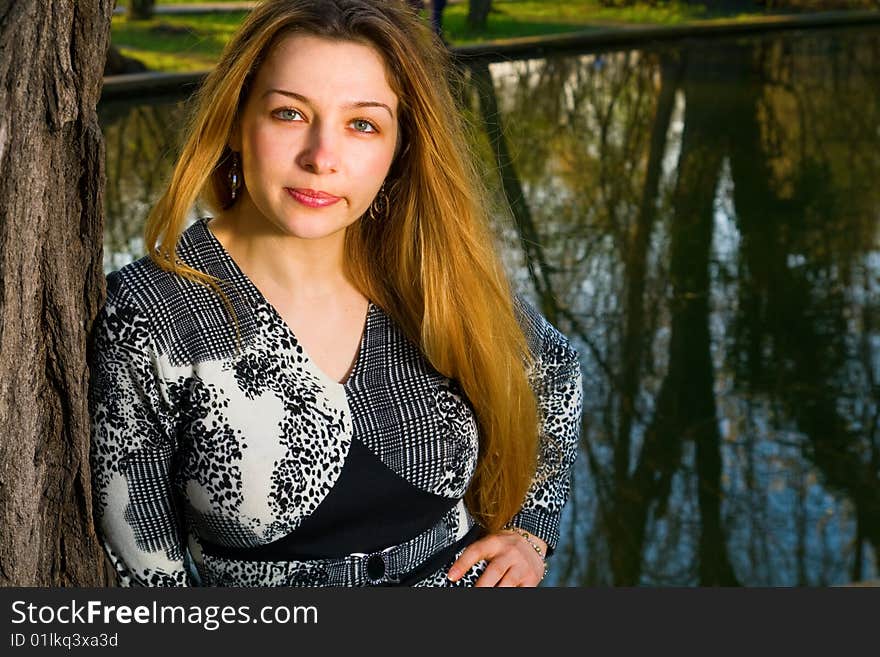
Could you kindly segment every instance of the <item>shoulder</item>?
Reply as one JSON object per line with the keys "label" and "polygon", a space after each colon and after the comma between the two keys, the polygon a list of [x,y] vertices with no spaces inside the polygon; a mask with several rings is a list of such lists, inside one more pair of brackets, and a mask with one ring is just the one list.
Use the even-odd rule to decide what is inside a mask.
{"label": "shoulder", "polygon": [[180,295],[180,285],[173,275],[159,267],[149,256],[145,256],[107,275],[107,295],[106,304],[115,307],[124,307],[139,311],[144,314],[150,314],[167,299]]}
{"label": "shoulder", "polygon": [[555,326],[522,294],[514,294],[514,308],[516,316],[527,342],[530,351],[536,359],[543,361],[545,365],[552,364],[570,364],[579,362],[578,354],[568,337]]}
{"label": "shoulder", "polygon": [[[160,267],[148,254],[107,275],[107,294],[108,302],[125,305],[138,309],[151,316],[163,307],[192,298],[196,291],[204,286],[181,276],[167,271]],[[181,235],[178,247],[178,255],[189,267],[217,276],[216,258],[211,257],[207,231],[203,222],[199,220],[185,230]]]}
{"label": "shoulder", "polygon": [[519,294],[514,297],[515,313],[525,336],[533,361],[528,370],[528,376],[533,385],[540,390],[546,391],[558,386],[580,388],[582,381],[580,356],[569,338],[555,326],[526,298]]}
{"label": "shoulder", "polygon": [[[166,271],[147,255],[107,275],[107,295],[104,312],[142,325],[149,330],[153,342],[160,355],[167,355],[174,364],[191,363],[224,355],[234,347],[235,337],[234,323],[221,297],[209,287],[174,273]],[[188,266],[227,282],[231,279],[231,273],[225,268],[221,254],[215,252],[206,235],[207,230],[202,222],[198,221],[183,232],[178,247],[178,255]],[[223,289],[228,295],[241,321],[249,317],[233,285],[224,285]]]}

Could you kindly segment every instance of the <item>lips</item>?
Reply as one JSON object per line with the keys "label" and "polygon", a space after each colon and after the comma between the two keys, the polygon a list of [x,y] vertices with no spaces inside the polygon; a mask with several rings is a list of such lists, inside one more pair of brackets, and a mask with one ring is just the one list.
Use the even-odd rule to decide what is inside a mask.
{"label": "lips", "polygon": [[302,205],[312,208],[323,208],[334,204],[341,200],[341,198],[321,191],[297,188],[285,188],[292,198]]}
{"label": "lips", "polygon": [[322,191],[303,188],[287,188],[291,191],[301,195],[323,200],[338,200],[340,197],[335,196]]}

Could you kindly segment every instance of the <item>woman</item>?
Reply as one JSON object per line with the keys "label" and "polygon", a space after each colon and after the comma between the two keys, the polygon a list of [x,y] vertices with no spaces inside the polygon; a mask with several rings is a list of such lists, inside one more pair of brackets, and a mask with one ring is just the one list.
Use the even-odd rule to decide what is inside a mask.
{"label": "woman", "polygon": [[[404,3],[357,0],[272,0],[253,9],[200,90],[186,141],[165,192],[147,219],[146,244],[157,246],[145,257],[108,276],[108,298],[95,326],[91,355],[92,462],[96,526],[123,585],[294,585],[535,586],[557,539],[580,424],[581,381],[577,355],[565,338],[525,301],[512,295],[488,233],[484,200],[446,80],[450,68],[442,47]],[[214,211],[186,228],[188,213],[198,196]]]}

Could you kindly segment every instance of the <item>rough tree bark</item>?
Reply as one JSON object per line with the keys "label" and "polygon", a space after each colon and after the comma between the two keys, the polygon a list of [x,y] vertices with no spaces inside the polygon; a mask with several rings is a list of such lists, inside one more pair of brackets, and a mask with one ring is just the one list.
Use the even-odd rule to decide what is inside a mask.
{"label": "rough tree bark", "polygon": [[109,581],[92,523],[88,466],[88,427],[86,345],[88,332],[104,294],[102,251],[104,168],[103,142],[96,115],[114,0],[0,0],[0,301],[0,470],[0,586],[100,586]]}

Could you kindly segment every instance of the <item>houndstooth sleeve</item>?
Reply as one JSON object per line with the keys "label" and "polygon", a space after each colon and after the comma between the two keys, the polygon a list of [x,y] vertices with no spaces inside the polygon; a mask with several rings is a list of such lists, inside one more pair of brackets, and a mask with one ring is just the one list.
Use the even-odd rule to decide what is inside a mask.
{"label": "houndstooth sleeve", "polygon": [[96,319],[89,352],[91,437],[90,454],[95,525],[102,544],[118,573],[120,586],[187,586],[193,584],[184,565],[184,547],[180,521],[172,492],[173,421],[160,395],[156,359],[147,318],[121,300],[111,282],[107,301]]}
{"label": "houndstooth sleeve", "polygon": [[566,337],[551,324],[527,301],[517,294],[515,305],[517,314],[535,360],[529,378],[536,395],[539,414],[539,449],[537,457],[537,469],[521,510],[515,515],[510,524],[524,529],[541,538],[548,544],[548,556],[555,550],[559,535],[559,526],[562,509],[570,494],[572,467],[576,457],[581,425],[583,401],[583,381],[578,354]]}

